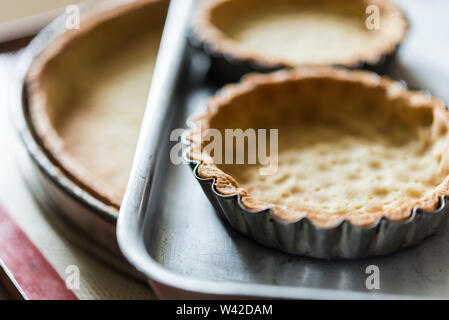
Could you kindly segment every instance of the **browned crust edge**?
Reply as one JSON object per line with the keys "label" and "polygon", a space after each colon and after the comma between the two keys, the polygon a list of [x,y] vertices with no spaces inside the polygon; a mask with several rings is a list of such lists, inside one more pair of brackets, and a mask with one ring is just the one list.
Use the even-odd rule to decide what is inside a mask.
{"label": "browned crust edge", "polygon": [[50,108],[48,92],[44,89],[43,80],[46,75],[46,69],[51,61],[69,47],[72,42],[76,39],[84,37],[92,30],[99,25],[113,19],[159,3],[168,3],[168,0],[142,0],[132,2],[122,1],[118,1],[118,6],[109,7],[111,4],[98,8],[105,10],[99,12],[95,10],[95,14],[90,14],[83,20],[81,29],[77,30],[70,30],[65,32],[59,36],[38,56],[29,69],[25,79],[29,103],[30,117],[33,131],[37,137],[38,143],[43,147],[44,151],[54,164],[58,166],[67,177],[78,185],[84,190],[105,204],[118,210],[121,204],[122,198],[118,192],[111,192],[107,186],[92,178],[85,168],[75,159],[65,152],[65,143],[54,127],[49,117]]}
{"label": "browned crust edge", "polygon": [[[225,196],[234,195],[239,195],[242,206],[250,211],[257,210],[272,209],[274,216],[285,221],[296,221],[303,217],[308,217],[316,225],[322,227],[333,227],[344,219],[336,215],[331,218],[324,218],[315,212],[302,211],[257,200],[251,197],[248,191],[240,187],[235,179],[218,168],[211,157],[202,151],[203,145],[201,130],[209,129],[209,122],[219,109],[227,106],[234,98],[248,93],[259,86],[273,85],[287,81],[316,78],[326,80],[330,79],[360,83],[367,87],[378,86],[384,87],[388,98],[400,98],[408,102],[408,107],[416,107],[423,103],[430,104],[434,112],[435,121],[449,125],[449,113],[445,108],[445,104],[440,100],[420,91],[410,91],[400,83],[385,77],[381,77],[374,73],[365,71],[351,71],[339,68],[315,67],[279,71],[269,74],[249,74],[242,79],[241,83],[227,85],[215,96],[208,101],[208,111],[194,120],[195,127],[190,130],[186,137],[191,144],[187,154],[189,160],[199,162],[197,173],[200,178],[206,179],[210,178],[214,179],[213,186],[217,193]],[[344,217],[353,224],[359,226],[370,226],[383,216],[394,221],[405,220],[410,217],[414,208],[420,208],[426,210],[432,210],[436,209],[442,196],[449,194],[449,175],[431,194],[417,200],[409,201],[399,207],[374,213],[362,212],[357,216]]]}
{"label": "browned crust edge", "polygon": [[[207,1],[202,1],[198,4],[194,19],[192,20],[191,27],[192,34],[197,42],[201,43],[207,47],[209,51],[221,53],[226,57],[233,57],[229,60],[236,61],[244,61],[268,69],[283,67],[295,68],[303,64],[295,64],[283,59],[274,59],[261,55],[256,52],[249,52],[240,48],[240,46],[230,39],[214,25],[211,16],[211,12],[217,7],[226,2],[239,0],[211,0]],[[331,62],[327,65],[337,65],[352,68],[356,68],[364,64],[375,66],[383,61],[384,57],[391,55],[396,51],[405,38],[409,28],[409,24],[406,15],[399,7],[387,0],[358,0],[367,5],[373,4],[379,6],[384,13],[393,14],[400,18],[398,24],[397,37],[391,39],[387,37],[384,42],[384,46],[379,48],[377,52],[369,57],[360,57],[338,62]],[[328,64],[306,64],[309,66],[325,66]]]}

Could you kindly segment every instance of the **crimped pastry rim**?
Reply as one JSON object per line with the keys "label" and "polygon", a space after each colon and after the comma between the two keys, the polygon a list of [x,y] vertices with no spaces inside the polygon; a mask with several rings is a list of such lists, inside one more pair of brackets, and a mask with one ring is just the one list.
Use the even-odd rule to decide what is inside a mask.
{"label": "crimped pastry rim", "polygon": [[224,106],[236,96],[250,92],[259,85],[278,84],[284,81],[306,79],[310,77],[325,77],[322,79],[329,79],[352,80],[367,85],[380,85],[385,86],[395,94],[408,99],[409,107],[413,107],[416,100],[423,99],[432,101],[432,110],[438,110],[437,115],[443,117],[449,124],[449,114],[443,102],[425,92],[408,90],[403,84],[367,71],[351,71],[340,68],[316,67],[294,69],[277,71],[269,74],[250,74],[245,76],[240,83],[227,85],[215,96],[209,99],[208,111],[190,122],[190,128],[185,136],[184,141],[189,147],[185,155],[186,160],[197,163],[194,170],[195,175],[200,179],[213,179],[212,187],[215,193],[222,197],[231,196],[238,196],[237,200],[242,209],[249,212],[258,213],[268,210],[272,211],[274,217],[281,221],[293,223],[304,218],[310,219],[316,227],[332,228],[346,221],[355,226],[368,227],[373,225],[383,218],[393,221],[405,221],[412,217],[417,209],[427,212],[436,210],[442,197],[449,194],[449,175],[447,175],[441,183],[435,187],[430,195],[418,199],[405,201],[400,207],[373,213],[366,212],[360,220],[359,215],[332,220],[309,217],[307,210],[293,218],[286,219],[282,213],[284,209],[289,213],[296,211],[282,208],[274,204],[266,203],[256,200],[254,204],[250,203],[254,200],[250,196],[247,190],[238,186],[236,179],[222,171],[212,162],[207,163],[202,159],[209,159],[201,153],[201,143],[196,132],[196,128],[200,127],[202,122],[207,121],[214,115],[215,111]]}
{"label": "crimped pastry rim", "polygon": [[[198,173],[198,168],[201,164],[201,162],[196,160],[192,160],[185,154],[185,159],[190,162],[194,163],[193,171],[195,178],[201,181],[211,181],[212,192],[216,195],[222,198],[235,198],[240,208],[247,213],[254,214],[270,213],[273,218],[278,222],[282,224],[294,224],[304,220],[308,220],[313,222],[313,220],[306,216],[299,217],[292,220],[284,220],[275,215],[270,207],[259,209],[254,209],[246,207],[241,200],[242,196],[238,193],[232,194],[223,194],[218,191],[215,186],[216,178],[201,178]],[[426,210],[415,206],[409,216],[402,220],[393,220],[386,216],[378,217],[373,223],[366,225],[356,225],[346,218],[339,220],[335,225],[325,226],[314,224],[314,228],[318,230],[332,230],[340,228],[344,224],[348,224],[352,227],[367,229],[372,229],[377,228],[382,221],[399,222],[407,224],[413,221],[419,213],[436,214],[443,209],[443,204],[441,200],[446,197],[446,202],[449,202],[449,195],[442,195],[435,208],[431,210]],[[188,139],[183,143],[189,144]]]}
{"label": "crimped pastry rim", "polygon": [[207,53],[215,56],[223,56],[227,61],[248,63],[251,65],[268,70],[273,70],[286,67],[293,68],[300,66],[318,67],[331,65],[352,68],[359,68],[365,65],[375,66],[382,63],[386,57],[392,55],[399,47],[406,37],[409,27],[409,23],[405,14],[399,7],[388,0],[358,0],[362,2],[366,2],[378,5],[390,12],[397,14],[400,18],[402,25],[398,32],[401,34],[398,39],[386,39],[384,48],[379,48],[379,51],[369,59],[358,57],[341,62],[335,63],[331,61],[328,64],[324,63],[319,63],[315,64],[311,63],[304,64],[292,63],[285,59],[281,58],[276,59],[263,56],[255,52],[250,52],[241,48],[218,29],[211,20],[211,11],[221,4],[227,2],[237,0],[212,0],[208,1],[201,1],[198,5],[194,19],[192,19],[190,36],[192,40],[196,45],[205,49]]}
{"label": "crimped pastry rim", "polygon": [[49,115],[51,108],[48,103],[48,93],[45,89],[42,83],[46,75],[46,69],[53,59],[66,51],[70,46],[74,40],[88,37],[90,32],[98,26],[109,21],[157,4],[164,3],[168,4],[168,0],[139,0],[141,1],[130,2],[126,1],[122,4],[108,8],[107,3],[104,11],[96,12],[96,15],[89,14],[86,18],[81,21],[82,27],[78,30],[72,30],[63,33],[55,38],[48,47],[46,47],[31,65],[25,77],[25,83],[27,90],[30,118],[33,133],[36,137],[38,143],[56,166],[60,168],[69,179],[73,181],[84,190],[103,203],[118,212],[121,204],[121,195],[93,178],[90,175],[84,167],[77,160],[66,152],[64,139],[59,135],[52,122]]}

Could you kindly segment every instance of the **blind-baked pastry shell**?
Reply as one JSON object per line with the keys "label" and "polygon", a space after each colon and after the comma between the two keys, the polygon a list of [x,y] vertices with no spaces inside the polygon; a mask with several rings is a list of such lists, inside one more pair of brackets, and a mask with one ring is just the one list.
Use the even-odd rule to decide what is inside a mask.
{"label": "blind-baked pastry shell", "polygon": [[[448,131],[449,115],[442,101],[423,92],[407,90],[402,84],[369,72],[326,68],[304,68],[291,71],[279,71],[268,75],[254,74],[246,76],[241,83],[228,85],[209,101],[207,113],[195,119],[195,127],[188,136],[192,144],[189,153],[190,159],[201,162],[196,171],[200,178],[214,178],[214,189],[221,195],[239,194],[242,205],[249,210],[271,209],[275,217],[285,221],[294,221],[306,217],[320,227],[333,227],[345,219],[357,226],[368,226],[383,217],[396,221],[405,220],[410,217],[414,208],[433,210],[437,208],[441,197],[449,193],[449,135]],[[278,129],[279,139],[279,161],[277,173],[272,176],[260,176],[257,165],[217,164],[212,156],[204,152],[207,141],[203,136],[210,127],[222,131],[226,129]]]}

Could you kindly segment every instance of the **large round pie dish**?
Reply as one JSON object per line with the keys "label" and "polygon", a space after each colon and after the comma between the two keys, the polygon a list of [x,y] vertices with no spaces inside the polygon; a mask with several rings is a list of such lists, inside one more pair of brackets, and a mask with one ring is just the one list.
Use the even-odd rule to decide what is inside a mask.
{"label": "large round pie dish", "polygon": [[136,271],[124,261],[117,244],[115,233],[118,212],[129,173],[155,61],[168,4],[166,0],[150,0],[128,1],[104,1],[99,5],[82,7],[81,26],[80,30],[66,30],[66,16],[60,16],[37,35],[21,55],[18,70],[19,77],[12,107],[12,112],[21,143],[17,143],[18,160],[28,183],[45,212],[66,236],[111,265],[136,276]]}
{"label": "large round pie dish", "polygon": [[396,51],[407,33],[408,24],[404,14],[397,6],[387,0],[325,1],[299,0],[250,0],[246,1],[232,0],[202,1],[192,22],[191,43],[211,56],[214,64],[224,77],[231,77],[238,81],[237,76],[249,71],[268,71],[286,67],[336,65],[351,68],[365,68],[379,72],[383,72],[394,57]]}
{"label": "large round pie dish", "polygon": [[[214,97],[209,100],[207,112],[194,120],[186,141],[190,144],[187,154],[195,175],[214,206],[236,229],[262,243],[290,253],[323,258],[355,258],[389,253],[403,247],[415,244],[434,232],[447,216],[446,198],[449,191],[449,114],[440,100],[422,92],[409,90],[401,84],[369,72],[327,68],[303,68],[291,71],[280,71],[267,75],[255,74],[244,77],[241,83],[227,85]],[[276,170],[268,174],[261,171],[264,166],[260,162],[248,164],[249,152],[258,149],[246,149],[245,163],[223,162],[224,155],[229,152],[237,153],[236,146],[211,154],[210,143],[210,129],[221,133],[226,140],[226,130],[277,130]]]}
{"label": "large round pie dish", "polygon": [[79,32],[68,32],[46,48],[30,68],[27,79],[31,120],[38,139],[51,157],[65,173],[85,190],[104,203],[118,209],[120,205],[128,180],[139,131],[156,58],[168,2],[154,0],[133,2],[129,8],[120,7],[118,12],[110,12],[108,17],[100,17],[85,21]]}

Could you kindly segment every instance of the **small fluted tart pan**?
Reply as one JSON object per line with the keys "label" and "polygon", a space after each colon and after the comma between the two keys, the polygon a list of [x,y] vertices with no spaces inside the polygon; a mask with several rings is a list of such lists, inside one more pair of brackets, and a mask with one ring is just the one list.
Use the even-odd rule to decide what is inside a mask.
{"label": "small fluted tart pan", "polygon": [[244,0],[213,0],[200,2],[192,23],[190,39],[192,44],[212,57],[213,65],[226,80],[230,77],[235,79],[245,73],[252,71],[271,71],[285,67],[296,67],[305,65],[320,66],[336,65],[351,68],[365,68],[381,73],[392,59],[408,30],[408,22],[403,12],[395,5],[387,0],[356,0],[352,1],[332,0]]}
{"label": "small fluted tart pan", "polygon": [[[448,215],[449,169],[449,115],[442,101],[423,92],[409,90],[402,84],[366,71],[350,71],[337,68],[303,68],[267,74],[253,74],[245,76],[240,84],[229,84],[208,101],[208,111],[190,122],[191,129],[184,140],[189,144],[187,157],[196,177],[216,210],[229,221],[234,228],[263,244],[291,253],[321,258],[355,258],[386,254],[407,246],[413,245],[435,232]],[[243,131],[245,142],[243,165],[236,161],[238,142],[230,149],[227,140],[229,129]],[[250,145],[251,132],[265,131],[267,146],[260,152],[262,138],[256,135],[258,144]],[[212,132],[221,133],[223,149],[211,148]],[[269,154],[267,159],[250,162],[251,154]],[[277,140],[268,140],[269,132],[277,132]],[[277,148],[270,148],[276,142]]]}

